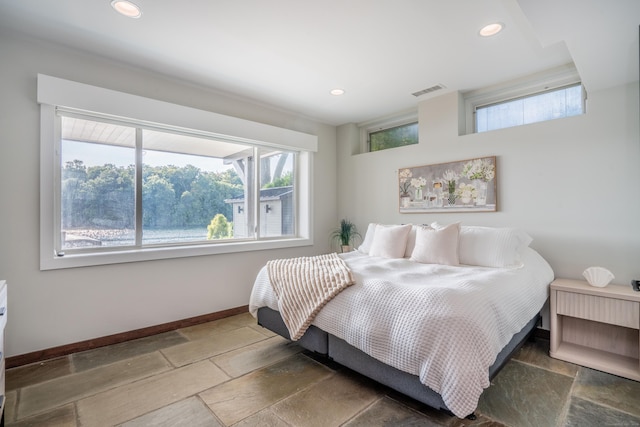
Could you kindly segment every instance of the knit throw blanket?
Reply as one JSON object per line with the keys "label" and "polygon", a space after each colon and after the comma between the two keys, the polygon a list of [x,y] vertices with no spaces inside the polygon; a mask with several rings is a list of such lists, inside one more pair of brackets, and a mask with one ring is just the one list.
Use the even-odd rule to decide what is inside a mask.
{"label": "knit throw blanket", "polygon": [[293,341],[299,340],[323,306],[344,289],[355,283],[351,271],[343,260],[336,253],[324,255],[267,261],[267,268],[270,281],[277,298],[280,313]]}

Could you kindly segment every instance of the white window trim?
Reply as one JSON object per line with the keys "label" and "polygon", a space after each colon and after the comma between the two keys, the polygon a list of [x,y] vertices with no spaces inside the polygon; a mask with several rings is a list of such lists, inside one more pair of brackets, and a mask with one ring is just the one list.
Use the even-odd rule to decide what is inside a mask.
{"label": "white window trim", "polygon": [[[197,109],[39,74],[38,81],[37,100],[41,107],[40,200],[40,269],[45,270],[175,258],[305,246],[313,245],[313,212],[312,199],[313,153],[317,151],[317,136]],[[63,255],[55,254],[55,228],[59,207],[55,196],[59,170],[55,163],[59,157],[60,121],[56,119],[55,110],[56,106],[95,112],[147,122],[210,133],[222,138],[230,138],[236,141],[299,152],[296,173],[298,189],[297,222],[298,238],[290,238],[210,244],[144,248],[101,253]]]}
{"label": "white window trim", "polygon": [[366,153],[370,152],[369,139],[369,134],[371,133],[418,122],[418,112],[415,108],[369,121],[358,123],[358,127],[360,131],[360,153]]}
{"label": "white window trim", "polygon": [[470,91],[462,94],[464,110],[464,126],[460,135],[476,133],[475,124],[475,114],[476,108],[489,105],[529,96],[576,84],[580,84],[581,80],[576,68],[573,64],[568,64],[507,83],[480,89]]}

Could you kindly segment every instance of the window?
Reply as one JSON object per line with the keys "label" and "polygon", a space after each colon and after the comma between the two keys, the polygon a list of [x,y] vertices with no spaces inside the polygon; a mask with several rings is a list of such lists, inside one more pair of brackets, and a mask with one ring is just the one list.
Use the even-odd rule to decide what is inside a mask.
{"label": "window", "polygon": [[475,107],[475,128],[477,133],[527,124],[543,121],[579,115],[584,113],[584,92],[581,84],[571,86],[493,104]]}
{"label": "window", "polygon": [[361,145],[360,152],[371,152],[400,147],[414,144],[418,144],[418,119],[416,110],[409,110],[385,117],[358,124],[360,129]]}
{"label": "window", "polygon": [[461,112],[460,135],[471,133],[478,133],[533,123],[585,114],[586,110],[586,92],[580,82],[580,78],[574,64],[567,64],[562,66],[509,82],[487,88],[478,89],[462,94],[463,102],[459,105],[465,110]]}
{"label": "window", "polygon": [[[60,113],[62,124],[61,147],[61,234],[60,251],[69,252],[108,247],[141,247],[153,245],[256,237],[247,215],[251,210],[244,197],[252,187],[247,169],[254,168],[255,147],[168,132],[74,117]],[[295,211],[292,207],[295,188],[293,175],[296,153],[260,149],[261,202],[266,208],[260,212],[259,237],[295,236]],[[136,200],[142,200],[141,209],[136,209]],[[137,176],[142,176],[142,186],[137,185]],[[142,144],[135,144],[138,134]]]}
{"label": "window", "polygon": [[418,142],[418,122],[403,125],[385,129],[372,132],[369,132],[369,137],[370,151],[376,151],[419,143]]}
{"label": "window", "polygon": [[[53,104],[50,94],[41,93],[41,86],[48,88],[65,103],[64,84],[70,84],[73,89],[83,91],[84,85],[39,75],[39,99],[42,111],[41,155],[43,160],[41,202],[41,269],[61,268],[143,260],[306,245],[311,244],[310,186],[311,154],[315,150],[316,138],[305,134],[119,93],[125,106],[139,100],[145,111],[152,107],[168,110],[164,117],[173,117],[170,113],[191,114],[188,121],[193,124],[199,116],[207,122],[201,126],[184,128],[177,117],[170,123],[151,122],[143,118],[122,116]],[[238,135],[214,133],[205,128],[217,122],[222,127],[234,127]],[[265,142],[254,138],[259,133],[264,133]],[[269,142],[275,138],[283,140],[279,143]]]}

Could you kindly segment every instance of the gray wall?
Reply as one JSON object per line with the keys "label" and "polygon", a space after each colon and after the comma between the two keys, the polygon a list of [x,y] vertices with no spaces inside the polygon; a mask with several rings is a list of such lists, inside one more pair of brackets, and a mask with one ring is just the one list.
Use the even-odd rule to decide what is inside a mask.
{"label": "gray wall", "polygon": [[[593,264],[609,268],[616,277],[614,283],[628,285],[632,278],[640,279],[640,153],[638,83],[589,94],[587,115],[478,134],[458,136],[458,94],[452,92],[419,104],[420,144],[380,152],[357,154],[358,134],[355,124],[338,127],[338,211],[340,217],[349,217],[363,231],[369,222],[398,223],[461,222],[468,225],[513,226],[525,229],[534,239],[532,246],[549,261],[557,277],[580,278],[583,270]],[[439,163],[497,155],[498,213],[398,214],[397,170],[404,167]]]}
{"label": "gray wall", "polygon": [[[6,337],[7,356],[11,356],[223,310],[248,304],[251,287],[259,269],[268,259],[325,253],[329,250],[328,233],[337,225],[336,200],[336,142],[335,127],[319,124],[296,115],[162,77],[156,73],[123,66],[91,54],[67,50],[41,42],[27,40],[0,30],[0,128],[2,132],[0,148],[0,278],[8,281],[9,315]],[[314,228],[315,246],[269,251],[263,251],[49,271],[39,271],[39,107],[36,101],[36,73],[44,74],[184,105],[318,135],[320,149],[315,155]]]}

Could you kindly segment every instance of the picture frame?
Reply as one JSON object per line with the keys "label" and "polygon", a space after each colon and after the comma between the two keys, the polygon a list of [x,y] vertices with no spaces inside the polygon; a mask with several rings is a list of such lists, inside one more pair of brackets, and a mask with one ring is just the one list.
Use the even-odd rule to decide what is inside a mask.
{"label": "picture frame", "polygon": [[497,212],[497,168],[495,156],[490,156],[444,163],[402,168],[398,170],[399,206],[399,213],[432,213],[455,212]]}

